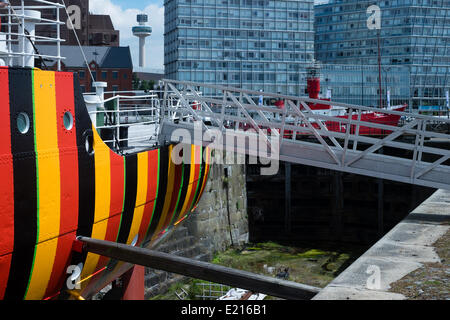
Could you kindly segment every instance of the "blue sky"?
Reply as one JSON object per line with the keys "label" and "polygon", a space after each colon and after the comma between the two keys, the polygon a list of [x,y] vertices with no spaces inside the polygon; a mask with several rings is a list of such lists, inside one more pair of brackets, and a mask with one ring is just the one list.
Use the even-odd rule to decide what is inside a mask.
{"label": "blue sky", "polygon": [[164,61],[164,15],[163,0],[90,0],[90,12],[97,14],[106,14],[110,15],[115,28],[120,31],[120,46],[129,46],[131,51],[135,71],[137,71],[139,59],[138,54],[138,39],[132,35],[131,28],[137,24],[136,19],[136,15],[140,13],[146,13],[149,17],[149,24],[153,30],[152,34],[146,41],[146,59],[148,68],[162,70]]}
{"label": "blue sky", "polygon": [[143,9],[149,4],[155,4],[161,6],[163,6],[163,0],[113,0],[112,2],[123,7],[125,9],[132,8]]}

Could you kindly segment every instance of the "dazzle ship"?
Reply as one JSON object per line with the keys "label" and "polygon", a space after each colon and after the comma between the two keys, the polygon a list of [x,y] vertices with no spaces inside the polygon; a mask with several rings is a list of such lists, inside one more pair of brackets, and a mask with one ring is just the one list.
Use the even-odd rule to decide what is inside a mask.
{"label": "dazzle ship", "polygon": [[[48,24],[52,21],[40,19],[40,12],[25,4],[15,7],[4,1],[0,1],[0,15],[4,22],[0,34],[0,175],[1,179],[0,190],[0,299],[9,300],[76,299],[88,298],[132,269],[134,265],[79,250],[76,239],[81,236],[152,249],[157,242],[191,214],[200,199],[208,179],[210,154],[207,148],[191,145],[190,163],[174,164],[171,160],[172,145],[163,145],[139,152],[119,154],[103,141],[88,112],[77,76],[67,72],[42,70],[34,67],[34,60],[43,58],[37,52],[34,42],[52,40],[36,35],[35,25],[41,22]],[[37,0],[40,9],[48,7],[64,13],[65,7],[58,3]],[[59,52],[59,39],[53,39]],[[58,52],[55,56],[61,66],[60,56]],[[59,31],[59,22],[53,22]]]}

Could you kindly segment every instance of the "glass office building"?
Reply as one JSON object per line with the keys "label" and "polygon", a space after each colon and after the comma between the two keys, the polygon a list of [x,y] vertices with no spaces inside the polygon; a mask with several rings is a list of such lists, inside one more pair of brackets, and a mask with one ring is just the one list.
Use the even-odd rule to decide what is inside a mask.
{"label": "glass office building", "polygon": [[312,62],[314,57],[314,0],[165,0],[165,76],[171,79],[184,80],[238,87],[245,89],[296,95],[304,95],[306,87],[306,65]]}
{"label": "glass office building", "polygon": [[[450,83],[449,73],[450,69],[450,0],[398,0],[376,1],[346,0],[331,0],[326,4],[315,6],[315,37],[316,59],[324,63],[333,63],[359,65],[378,65],[378,35],[380,40],[380,50],[382,66],[393,65],[404,65],[408,67],[410,76],[410,105],[414,110],[424,105],[446,106],[446,93],[449,89]],[[367,8],[374,4],[379,6],[381,10],[381,30],[368,30],[367,21],[371,15],[367,13]]]}
{"label": "glass office building", "polygon": [[[358,105],[377,107],[379,106],[379,71],[378,66],[374,65],[329,64],[324,64],[321,69],[321,96],[326,97],[328,90],[331,94],[332,101]],[[384,96],[381,96],[385,104],[387,100],[387,96],[386,92],[390,92],[390,106],[401,105],[409,103],[410,91],[410,76],[409,69],[405,66],[392,66],[383,66],[382,70],[382,89]]]}

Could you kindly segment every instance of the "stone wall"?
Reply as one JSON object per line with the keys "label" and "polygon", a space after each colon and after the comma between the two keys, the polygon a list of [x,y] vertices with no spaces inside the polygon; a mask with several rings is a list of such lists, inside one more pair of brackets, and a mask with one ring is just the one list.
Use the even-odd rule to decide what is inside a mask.
{"label": "stone wall", "polygon": [[[193,214],[187,219],[171,234],[159,244],[156,250],[202,261],[211,261],[216,253],[227,249],[232,246],[239,246],[248,242],[249,231],[248,226],[246,191],[245,165],[234,165],[212,164],[209,177],[202,197]],[[182,281],[186,278],[159,270],[146,268],[146,298],[165,293],[174,282]],[[216,152],[216,156],[223,157],[221,153]]]}
{"label": "stone wall", "polygon": [[185,224],[189,230],[191,235],[195,236],[205,249],[213,254],[218,251],[222,251],[231,246],[239,246],[248,241],[248,226],[245,171],[245,165],[229,165],[215,164],[211,167],[210,176],[201,200],[195,212]]}

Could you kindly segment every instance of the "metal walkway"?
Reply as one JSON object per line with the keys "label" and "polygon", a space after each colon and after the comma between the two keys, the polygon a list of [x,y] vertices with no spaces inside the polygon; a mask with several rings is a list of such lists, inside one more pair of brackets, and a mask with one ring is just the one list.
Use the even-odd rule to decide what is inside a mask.
{"label": "metal walkway", "polygon": [[[338,103],[220,86],[171,80],[164,80],[164,95],[161,108],[162,115],[177,114],[177,117],[161,117],[159,129],[159,143],[176,142],[183,142],[206,146],[215,149],[224,150],[269,160],[268,164],[277,160],[301,164],[435,188],[450,189],[450,150],[426,145],[429,141],[438,141],[450,144],[450,119],[414,114],[403,112]],[[308,106],[315,103],[333,105],[335,110],[341,110],[346,116],[336,117],[315,112]],[[399,124],[395,126],[365,120],[365,115],[374,112],[380,117],[390,115],[400,118]],[[273,107],[274,100],[284,101],[284,108]],[[201,92],[215,92],[209,96]]]}

